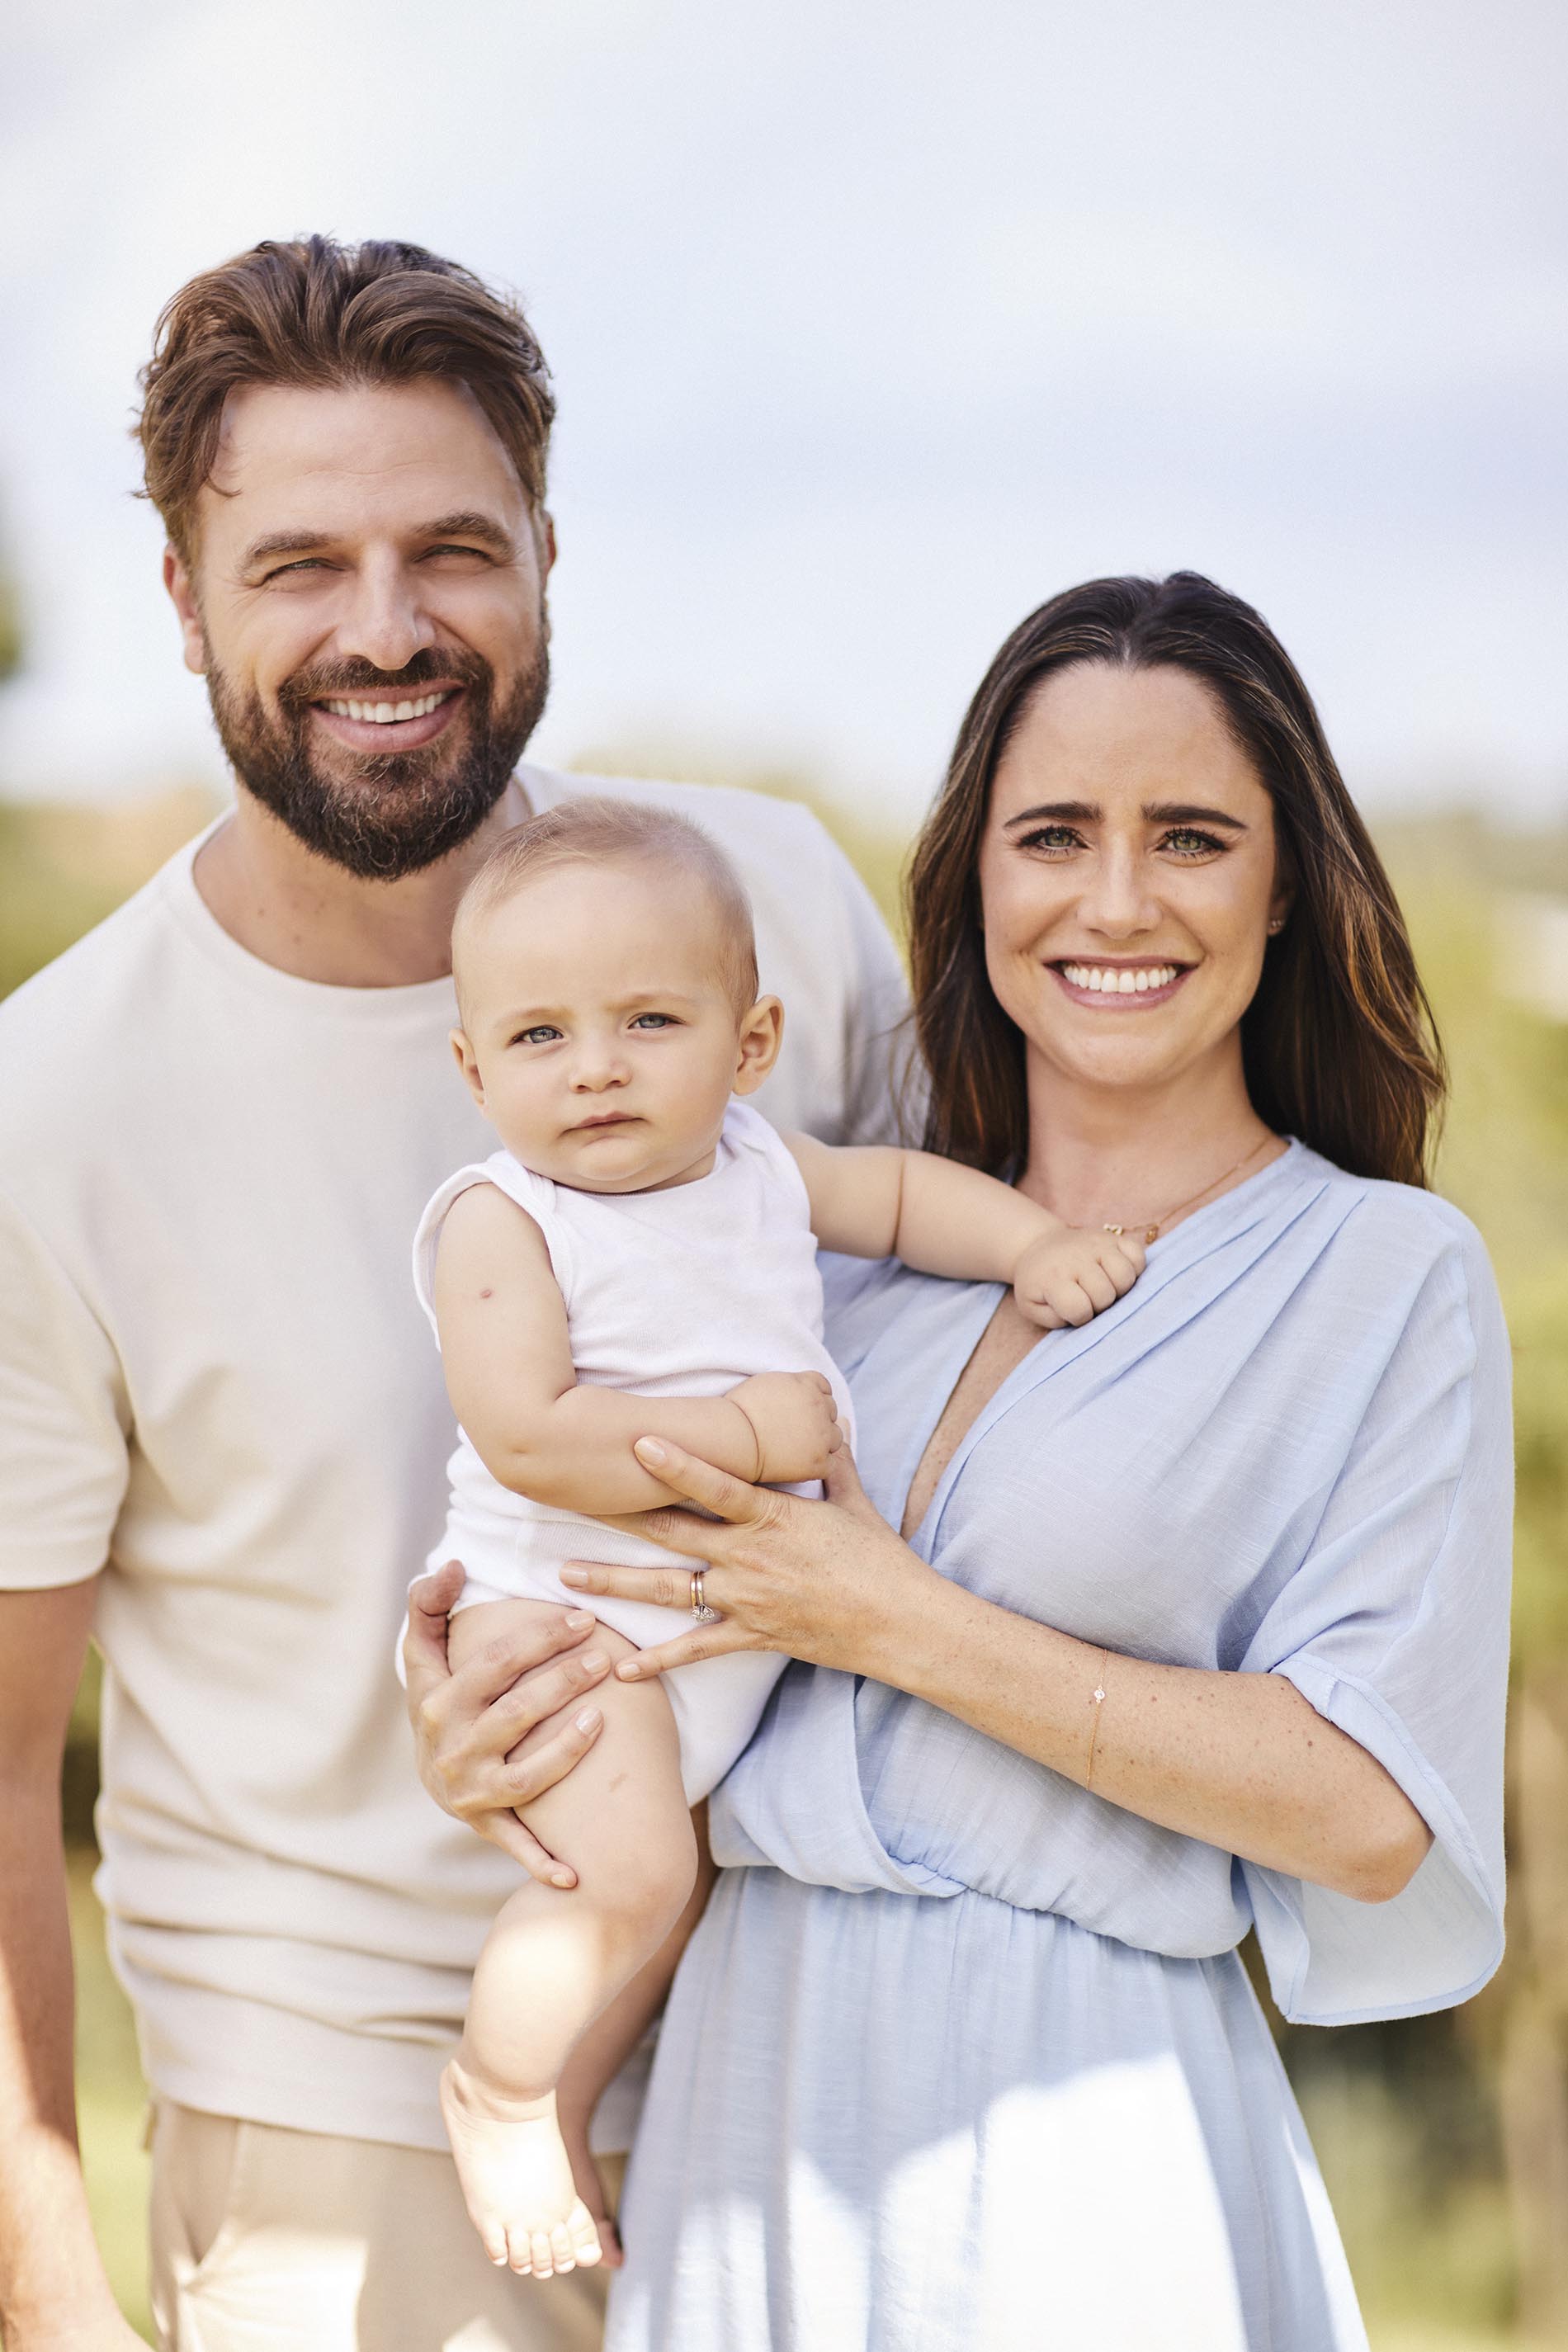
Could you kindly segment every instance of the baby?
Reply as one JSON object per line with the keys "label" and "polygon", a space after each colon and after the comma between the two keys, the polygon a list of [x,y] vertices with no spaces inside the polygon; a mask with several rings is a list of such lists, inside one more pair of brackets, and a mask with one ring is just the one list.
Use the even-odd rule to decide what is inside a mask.
{"label": "baby", "polygon": [[[660,1436],[740,1477],[813,1493],[851,1426],[848,1396],[824,1344],[816,1245],[952,1276],[1011,1283],[1025,1312],[1046,1328],[1089,1319],[1087,1282],[1124,1294],[1143,1264],[1137,1243],[1071,1230],[1002,1182],[936,1157],[892,1149],[831,1149],[804,1135],[781,1137],[744,1101],[767,1077],[780,1049],[784,1012],[758,985],[750,910],[740,880],[706,834],[663,809],[586,799],[540,815],[505,837],[474,878],[458,910],[452,946],[460,1023],[452,1041],[464,1076],[504,1148],[448,1179],[426,1209],[415,1244],[416,1286],[437,1329],[459,1433],[447,1528],[432,1559],[460,1559],[468,1578],[449,1626],[453,1667],[536,1609],[578,1605],[558,1573],[574,1557],[669,1568],[673,1555],[613,1524],[617,1517],[678,1499],[636,1460],[635,1440]],[[442,2077],[442,2105],[468,2208],[491,2260],[540,2277],[602,2259],[601,2238],[573,2173],[592,2189],[585,2139],[593,2103],[645,2025],[665,1979],[652,1963],[691,1901],[699,1856],[691,1813],[746,1745],[784,1658],[748,1652],[678,1668],[656,1683],[605,1685],[602,1735],[574,1772],[527,1810],[528,1825],[576,1871],[574,1887],[527,1882],[508,1900],[481,1952],[460,2047]],[[679,1630],[677,1613],[649,1603],[602,1601],[600,1640],[614,1661]]]}

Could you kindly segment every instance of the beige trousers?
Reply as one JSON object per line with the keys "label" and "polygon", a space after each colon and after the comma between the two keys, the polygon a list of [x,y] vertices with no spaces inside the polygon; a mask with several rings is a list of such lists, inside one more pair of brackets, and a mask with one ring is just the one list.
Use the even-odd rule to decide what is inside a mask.
{"label": "beige trousers", "polygon": [[161,2352],[595,2352],[602,2337],[606,2274],[596,2268],[541,2284],[492,2267],[467,2216],[451,2159],[444,2154],[306,2133],[211,2116],[162,2102],[153,2137],[152,2252],[153,2307]]}

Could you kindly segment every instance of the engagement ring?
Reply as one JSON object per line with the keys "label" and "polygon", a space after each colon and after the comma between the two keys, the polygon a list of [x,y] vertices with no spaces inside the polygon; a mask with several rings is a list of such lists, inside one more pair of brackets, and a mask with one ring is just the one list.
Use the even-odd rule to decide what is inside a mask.
{"label": "engagement ring", "polygon": [[694,1618],[700,1624],[716,1621],[721,1613],[706,1602],[704,1591],[704,1572],[700,1568],[690,1571],[690,1607]]}

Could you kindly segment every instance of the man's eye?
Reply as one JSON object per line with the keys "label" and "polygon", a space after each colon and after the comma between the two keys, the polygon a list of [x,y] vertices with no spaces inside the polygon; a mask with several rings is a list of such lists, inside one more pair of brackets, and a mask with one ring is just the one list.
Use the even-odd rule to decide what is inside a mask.
{"label": "man's eye", "polygon": [[559,1038],[562,1034],[553,1024],[538,1024],[517,1034],[510,1042],[514,1044],[538,1045],[549,1043]]}
{"label": "man's eye", "polygon": [[311,558],[299,560],[276,568],[264,575],[264,583],[295,575],[300,575],[330,568],[323,559]]}
{"label": "man's eye", "polygon": [[426,550],[425,560],[456,557],[468,559],[477,562],[488,562],[491,560],[487,551],[477,548],[452,543],[443,543]]}
{"label": "man's eye", "polygon": [[647,1013],[637,1017],[632,1024],[634,1028],[662,1029],[675,1024],[671,1016],[659,1013]]}
{"label": "man's eye", "polygon": [[1178,856],[1194,859],[1225,851],[1227,845],[1216,836],[1195,827],[1182,826],[1173,828],[1165,835],[1162,845],[1174,852]]}

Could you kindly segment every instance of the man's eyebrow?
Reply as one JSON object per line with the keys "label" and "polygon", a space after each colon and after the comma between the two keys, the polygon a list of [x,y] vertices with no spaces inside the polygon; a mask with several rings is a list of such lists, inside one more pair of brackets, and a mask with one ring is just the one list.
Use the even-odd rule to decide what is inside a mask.
{"label": "man's eyebrow", "polygon": [[279,555],[293,555],[309,551],[326,544],[330,535],[318,530],[295,530],[269,533],[257,540],[245,551],[239,568],[249,571],[258,563]]}
{"label": "man's eyebrow", "polygon": [[[515,552],[514,538],[497,520],[475,509],[453,511],[419,525],[410,536],[421,541],[439,541],[455,538],[477,539],[505,556]],[[241,558],[241,569],[247,572],[269,560],[310,552],[331,543],[335,534],[321,530],[292,530],[268,533],[252,542]]]}
{"label": "man's eyebrow", "polygon": [[[1144,804],[1142,813],[1145,821],[1161,824],[1205,824],[1217,825],[1237,833],[1248,830],[1245,821],[1224,810],[1197,804],[1157,803]],[[1004,830],[1028,823],[1053,822],[1099,822],[1103,813],[1097,803],[1066,801],[1058,803],[1037,804],[1006,820]]]}

